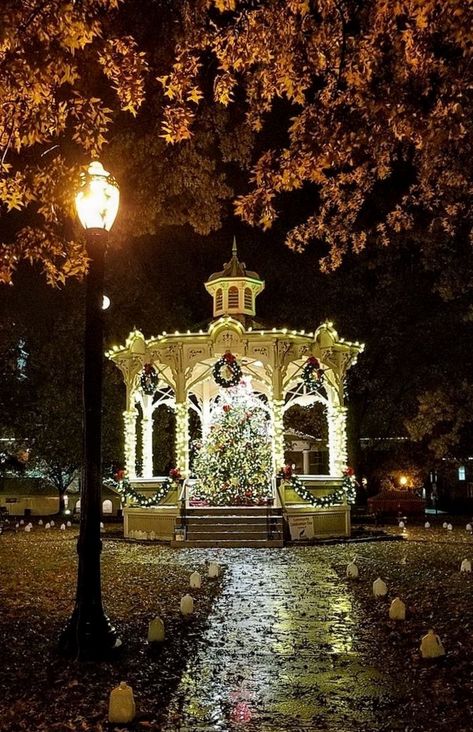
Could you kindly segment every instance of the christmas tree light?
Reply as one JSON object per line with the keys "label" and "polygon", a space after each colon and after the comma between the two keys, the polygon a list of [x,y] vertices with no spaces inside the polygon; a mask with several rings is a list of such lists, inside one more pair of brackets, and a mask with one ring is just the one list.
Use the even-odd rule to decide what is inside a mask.
{"label": "christmas tree light", "polygon": [[266,503],[272,496],[271,483],[272,465],[270,419],[261,400],[253,394],[250,380],[244,380],[237,385],[223,390],[214,407],[210,416],[210,427],[205,441],[198,447],[193,469],[198,479],[198,484],[194,490],[194,495],[206,501],[211,505],[250,505]]}

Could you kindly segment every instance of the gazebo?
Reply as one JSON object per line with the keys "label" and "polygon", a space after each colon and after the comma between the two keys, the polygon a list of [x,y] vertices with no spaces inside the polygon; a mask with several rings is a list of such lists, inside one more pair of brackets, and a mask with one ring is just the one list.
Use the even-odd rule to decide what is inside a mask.
{"label": "gazebo", "polygon": [[[267,328],[256,320],[255,301],[266,285],[256,272],[249,271],[239,259],[234,240],[231,259],[220,271],[212,274],[204,285],[213,299],[213,318],[206,329],[161,334],[147,338],[138,330],[132,330],[123,346],[115,346],[106,354],[122,372],[126,390],[124,421],[124,446],[126,471],[132,486],[144,496],[150,495],[165,478],[153,475],[153,411],[163,403],[174,410],[176,423],[175,436],[175,461],[185,479],[184,490],[179,494],[169,492],[160,505],[150,508],[130,505],[125,508],[125,534],[130,536],[175,539],[175,528],[183,524],[182,514],[191,511],[186,491],[191,467],[189,463],[189,414],[192,409],[199,415],[203,441],[208,431],[211,410],[222,388],[214,378],[214,364],[226,354],[231,354],[240,366],[243,376],[250,379],[254,392],[264,399],[271,423],[271,442],[274,477],[274,509],[280,512],[288,527],[291,511],[314,517],[314,535],[346,534],[349,530],[349,508],[345,500],[317,507],[317,501],[302,499],[288,484],[278,488],[276,475],[285,462],[285,452],[283,419],[285,411],[294,405],[311,406],[316,400],[324,404],[328,426],[329,474],[324,476],[304,476],[304,484],[311,495],[329,496],[340,483],[347,463],[346,408],[344,401],[344,383],[346,372],[355,362],[363,346],[340,338],[332,322],[325,322],[313,331]],[[323,373],[323,383],[313,390],[302,377],[309,363],[317,363],[318,373]],[[137,475],[137,427],[141,430],[141,475]],[[146,377],[156,377],[151,389],[147,388]],[[335,510],[339,520],[328,520]],[[327,521],[322,520],[325,511]]]}

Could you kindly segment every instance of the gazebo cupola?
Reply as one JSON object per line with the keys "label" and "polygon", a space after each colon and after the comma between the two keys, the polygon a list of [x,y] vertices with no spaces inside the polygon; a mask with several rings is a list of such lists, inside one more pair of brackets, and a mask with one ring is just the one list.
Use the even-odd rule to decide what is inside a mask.
{"label": "gazebo cupola", "polygon": [[230,316],[244,323],[247,319],[255,316],[255,297],[264,289],[265,283],[256,272],[246,270],[246,265],[238,260],[236,240],[234,236],[232,251],[232,256],[229,262],[225,263],[222,271],[213,273],[205,284],[206,289],[213,298],[213,316],[217,318],[226,315]]}

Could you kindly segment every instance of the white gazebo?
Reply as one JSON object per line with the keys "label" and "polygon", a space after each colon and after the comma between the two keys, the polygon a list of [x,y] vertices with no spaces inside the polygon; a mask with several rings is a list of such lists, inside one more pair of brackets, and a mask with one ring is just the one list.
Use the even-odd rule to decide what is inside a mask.
{"label": "white gazebo", "polygon": [[[212,406],[221,388],[215,381],[212,373],[215,362],[229,351],[236,357],[244,376],[250,377],[255,392],[263,397],[270,416],[274,475],[284,465],[285,455],[283,419],[285,411],[294,405],[309,406],[318,400],[325,406],[328,426],[329,476],[303,476],[311,491],[326,493],[338,482],[347,463],[346,408],[344,401],[344,382],[346,373],[364,347],[340,338],[332,323],[327,321],[311,332],[291,330],[287,328],[266,328],[255,319],[255,299],[266,285],[258,274],[247,270],[245,264],[239,261],[234,241],[231,259],[222,270],[211,275],[204,285],[213,299],[213,319],[206,329],[161,334],[147,338],[138,330],[132,331],[123,346],[115,346],[106,354],[122,372],[126,390],[126,402],[124,414],[124,446],[126,471],[133,486],[145,494],[153,491],[164,478],[153,475],[153,411],[163,403],[174,409],[176,422],[175,443],[175,463],[185,477],[189,475],[189,411],[194,410],[199,416],[204,440],[208,427]],[[128,507],[125,511],[125,533],[133,532],[131,517],[146,512],[136,524],[148,527],[153,524],[153,535],[161,536],[158,525],[165,526],[166,538],[172,538],[174,527],[171,518],[178,524],[182,503],[168,497],[163,501],[162,510]],[[315,357],[324,373],[323,388],[313,392],[307,388],[301,376],[309,357]],[[291,506],[320,515],[329,509],[316,509],[290,493],[286,502],[274,482],[275,505],[283,509],[286,519]],[[152,366],[159,380],[154,394],[145,394],[141,385],[143,370]],[[349,509],[345,504],[343,527],[321,531],[314,529],[316,534],[346,533],[349,529]],[[137,428],[141,429],[141,476],[136,474],[137,452]]]}

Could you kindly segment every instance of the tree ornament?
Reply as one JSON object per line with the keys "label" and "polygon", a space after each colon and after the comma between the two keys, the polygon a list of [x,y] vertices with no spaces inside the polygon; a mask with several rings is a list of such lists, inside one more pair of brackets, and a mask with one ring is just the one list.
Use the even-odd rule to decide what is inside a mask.
{"label": "tree ornament", "polygon": [[151,396],[153,396],[156,391],[159,381],[158,372],[152,364],[148,363],[143,366],[142,372],[140,378],[140,382],[141,388],[144,394]]}
{"label": "tree ornament", "polygon": [[302,372],[302,377],[304,384],[309,392],[313,393],[320,390],[323,386],[324,382],[324,371],[320,368],[320,363],[316,357],[312,356],[307,359],[307,360]]}
{"label": "tree ornament", "polygon": [[242,377],[242,370],[235,357],[231,352],[227,351],[214,365],[212,373],[215,381],[218,385],[226,389],[238,385]]}

